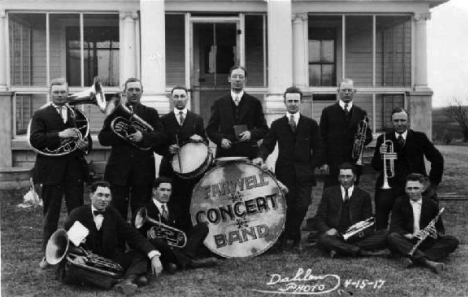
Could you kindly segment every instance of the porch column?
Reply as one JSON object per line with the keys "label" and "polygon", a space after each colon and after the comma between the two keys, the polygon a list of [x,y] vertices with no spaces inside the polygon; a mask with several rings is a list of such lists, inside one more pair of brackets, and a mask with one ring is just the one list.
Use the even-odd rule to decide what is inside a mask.
{"label": "porch column", "polygon": [[138,15],[135,10],[131,12],[121,12],[120,15],[122,28],[121,39],[122,40],[120,50],[121,53],[120,60],[122,68],[120,71],[120,78],[122,85],[129,77],[137,77],[136,52],[135,20],[138,19]]}
{"label": "porch column", "polygon": [[140,0],[141,21],[141,77],[144,88],[144,92],[142,101],[148,105],[157,109],[159,113],[167,113],[169,109],[169,103],[165,93],[166,81],[166,67],[165,63],[166,58],[165,49],[165,6],[163,0]]}
{"label": "porch column", "polygon": [[5,91],[6,89],[7,66],[6,47],[7,42],[6,41],[6,37],[5,32],[7,27],[6,20],[6,15],[5,10],[0,10],[0,91]]}
{"label": "porch column", "polygon": [[306,50],[308,38],[307,33],[307,23],[308,17],[307,13],[298,13],[293,16],[293,41],[294,53],[293,57],[294,65],[294,85],[300,88],[306,87],[307,85],[308,59]]}
{"label": "porch column", "polygon": [[[12,120],[13,111],[12,104],[12,99],[13,93],[11,92],[0,91],[0,168],[10,167],[13,165],[12,152],[12,137],[13,133]],[[0,71],[4,71],[1,68]]]}
{"label": "porch column", "polygon": [[287,87],[291,86],[293,81],[293,72],[292,68],[293,62],[292,38],[291,9],[291,0],[270,0],[268,3],[268,65],[269,72],[268,81],[269,90],[265,104],[267,114],[278,112],[285,112],[282,95]]}
{"label": "porch column", "polygon": [[415,90],[428,88],[427,71],[427,20],[430,20],[431,13],[427,12],[428,13],[420,13],[414,15],[415,51],[414,56],[415,62],[415,73],[414,88]]}

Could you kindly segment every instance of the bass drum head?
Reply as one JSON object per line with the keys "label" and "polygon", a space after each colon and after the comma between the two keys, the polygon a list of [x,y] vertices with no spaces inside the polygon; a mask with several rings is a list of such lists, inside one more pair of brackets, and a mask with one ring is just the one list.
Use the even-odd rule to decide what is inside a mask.
{"label": "bass drum head", "polygon": [[178,154],[174,155],[172,160],[171,165],[175,173],[181,177],[186,179],[190,178],[194,178],[203,173],[208,168],[212,161],[212,156],[208,146],[202,142],[188,142],[181,147]]}
{"label": "bass drum head", "polygon": [[229,162],[213,168],[207,172],[194,189],[190,209],[192,224],[207,223],[209,228],[209,232],[204,242],[208,249],[223,257],[230,258],[251,257],[259,255],[269,249],[277,240],[283,231],[286,217],[286,201],[278,183],[272,174],[263,170],[259,167],[245,162]]}

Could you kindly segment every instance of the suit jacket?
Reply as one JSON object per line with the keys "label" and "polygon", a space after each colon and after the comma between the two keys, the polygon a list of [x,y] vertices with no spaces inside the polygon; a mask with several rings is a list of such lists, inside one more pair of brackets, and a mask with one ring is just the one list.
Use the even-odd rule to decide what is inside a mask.
{"label": "suit jacket", "polygon": [[125,241],[131,248],[140,252],[146,255],[154,249],[150,242],[126,221],[122,217],[117,210],[109,206],[105,210],[103,223],[100,231],[97,230],[90,205],[84,205],[72,211],[70,215],[67,219],[64,226],[67,231],[71,228],[75,221],[78,221],[82,224],[89,230],[89,234],[86,238],[86,242],[83,244],[86,249],[96,254],[112,259],[117,257],[124,253],[117,248],[118,242]]}
{"label": "suit jacket", "polygon": [[[68,176],[72,176],[77,180],[86,180],[88,172],[86,162],[84,158],[85,153],[90,153],[92,146],[92,141],[90,135],[88,135],[88,149],[84,152],[78,149],[68,154],[61,156],[49,156],[37,154],[33,175],[34,182],[38,184],[51,185],[60,183],[68,170]],[[66,129],[76,127],[75,119],[71,115],[71,110],[68,108],[68,118],[66,124],[54,106],[51,104],[36,111],[33,116],[31,123],[30,135],[29,140],[32,145],[39,149],[47,147],[58,147],[61,141],[58,133]]]}
{"label": "suit jacket", "polygon": [[[394,150],[397,154],[397,160],[395,160],[395,177],[387,179],[391,187],[397,185],[401,187],[405,185],[406,176],[410,173],[419,173],[427,176],[424,157],[431,162],[431,168],[429,176],[432,185],[438,185],[442,179],[444,162],[443,156],[441,154],[424,133],[415,131],[409,129],[406,137],[405,147],[401,149],[393,131],[385,134],[385,139],[393,142],[394,146]],[[382,171],[383,167],[383,163],[380,152],[380,147],[383,142],[383,135],[380,135],[377,139],[374,155],[372,159],[372,166],[377,171]],[[376,186],[378,187],[382,185],[383,173],[381,172],[378,178]]]}
{"label": "suit jacket", "polygon": [[[412,207],[410,203],[410,198],[406,195],[400,197],[396,200],[392,210],[391,219],[390,232],[395,232],[404,235],[409,233],[413,235],[413,226],[414,220],[413,211]],[[439,212],[439,208],[437,204],[434,200],[427,198],[423,197],[422,202],[420,219],[419,223],[420,229],[424,229],[429,223],[437,214]],[[437,231],[440,235],[444,235],[444,228],[441,216],[435,226]]]}
{"label": "suit jacket", "polygon": [[[137,184],[147,184],[152,182],[155,176],[155,166],[153,150],[142,150],[129,143],[118,136],[111,130],[110,125],[114,117],[110,116],[105,119],[103,127],[98,136],[99,141],[102,146],[112,146],[111,153],[106,166],[104,178],[112,184],[121,185],[126,185],[131,173],[134,180]],[[165,135],[163,132],[162,125],[157,111],[154,109],[141,104],[137,104],[134,109],[135,114],[152,126],[155,131],[142,133],[143,137],[142,144],[149,146],[155,146],[161,143],[165,142]]]}
{"label": "suit jacket", "polygon": [[155,147],[155,151],[160,155],[163,156],[160,167],[160,172],[173,172],[172,168],[170,164],[173,156],[169,151],[169,146],[178,142],[181,145],[190,140],[190,137],[196,134],[202,137],[207,144],[208,140],[205,133],[203,119],[202,117],[188,110],[186,117],[182,126],[180,126],[177,118],[173,111],[161,117],[161,122],[165,133],[167,137],[165,142],[160,144]]}
{"label": "suit jacket", "polygon": [[[324,189],[321,201],[318,208],[315,219],[316,227],[319,232],[323,233],[333,228],[337,229],[340,223],[341,213],[343,205],[343,200],[340,185],[337,185]],[[349,201],[349,213],[351,225],[363,220],[365,220],[372,216],[372,205],[370,195],[359,187],[355,186]]]}
{"label": "suit jacket", "polygon": [[[338,173],[338,166],[345,162],[353,162],[352,157],[351,159],[355,135],[358,127],[358,123],[367,116],[367,112],[353,103],[350,113],[350,120],[346,122],[344,112],[338,102],[323,109],[320,121],[320,125],[321,135],[323,140],[326,157],[326,163],[330,166],[331,174],[336,176]],[[368,125],[366,132],[365,145],[369,144],[372,140],[372,132]]]}
{"label": "suit jacket", "polygon": [[297,180],[300,184],[316,185],[314,173],[314,168],[320,166],[323,161],[322,143],[318,125],[316,121],[301,114],[295,132],[292,132],[288,118],[285,116],[278,119],[273,122],[270,130],[265,137],[260,148],[259,156],[265,160],[274,149],[277,142],[279,150],[275,168],[275,173],[282,182],[286,182],[293,176],[291,172],[295,172]]}
{"label": "suit jacket", "polygon": [[[265,118],[261,102],[256,98],[244,92],[240,102],[238,119],[236,122],[235,107],[230,93],[216,100],[211,107],[211,115],[206,130],[208,137],[212,141],[218,146],[217,153],[217,157],[228,156],[245,156],[253,158],[257,155],[258,146],[257,141],[263,138],[269,130]],[[234,125],[247,125],[247,129],[251,132],[251,140],[248,142],[233,143],[233,147],[227,150],[221,148],[221,141],[224,137],[232,142],[237,142],[234,130]]]}

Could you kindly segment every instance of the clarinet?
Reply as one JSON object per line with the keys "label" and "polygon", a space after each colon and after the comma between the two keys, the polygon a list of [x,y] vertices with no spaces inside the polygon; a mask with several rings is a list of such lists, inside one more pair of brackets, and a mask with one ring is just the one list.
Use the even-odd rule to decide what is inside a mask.
{"label": "clarinet", "polygon": [[415,251],[418,247],[429,235],[429,229],[436,226],[435,225],[436,223],[443,212],[445,208],[443,206],[439,211],[438,213],[429,223],[422,231],[422,235],[421,237],[413,247],[409,253],[407,254],[411,256],[412,256]]}

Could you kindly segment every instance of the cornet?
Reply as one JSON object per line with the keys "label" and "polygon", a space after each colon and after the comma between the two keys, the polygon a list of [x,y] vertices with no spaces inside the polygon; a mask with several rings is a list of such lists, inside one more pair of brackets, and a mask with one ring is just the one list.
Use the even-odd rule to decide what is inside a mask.
{"label": "cornet", "polygon": [[[387,147],[387,152],[386,152],[382,154],[383,164],[383,184],[380,189],[391,189],[391,188],[388,183],[388,178],[393,178],[395,174],[394,165],[395,160],[397,159],[397,155],[394,151],[394,145],[392,141],[390,140],[386,140],[385,137],[385,132],[383,135],[383,141],[382,145],[386,145]],[[387,160],[388,162],[388,167],[390,168],[387,168]],[[390,172],[389,174],[387,170],[391,171]]]}
{"label": "cornet", "polygon": [[365,116],[363,120],[362,120],[358,123],[358,127],[354,139],[355,137],[354,142],[352,153],[352,159],[356,161],[356,165],[362,165],[362,157],[365,145],[366,137],[366,133],[368,125],[367,122],[367,117]]}

